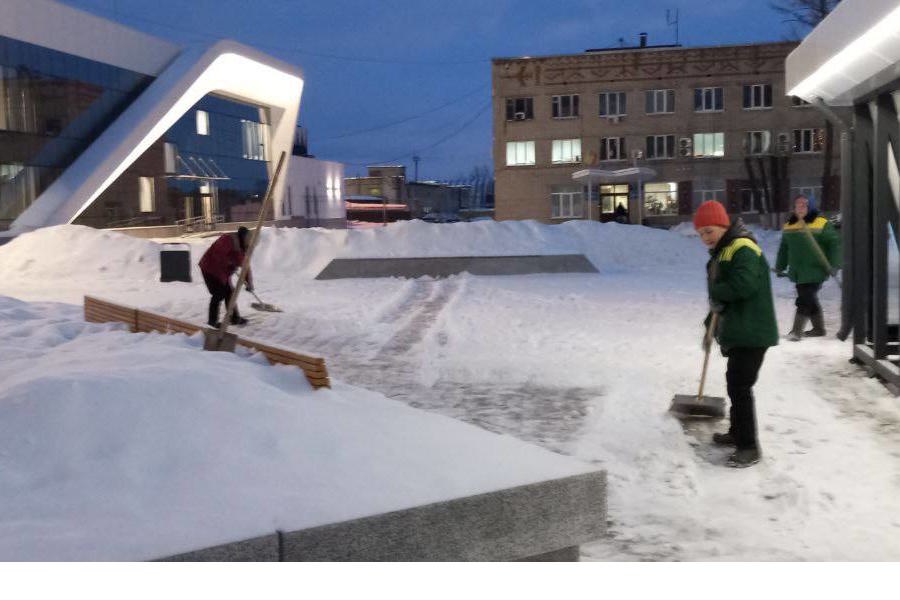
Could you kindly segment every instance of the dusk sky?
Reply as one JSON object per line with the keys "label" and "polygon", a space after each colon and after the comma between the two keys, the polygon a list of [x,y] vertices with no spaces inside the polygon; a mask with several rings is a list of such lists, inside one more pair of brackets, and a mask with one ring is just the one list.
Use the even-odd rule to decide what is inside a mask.
{"label": "dusk sky", "polygon": [[627,45],[636,45],[638,32],[647,31],[651,44],[675,43],[675,29],[666,25],[666,9],[680,9],[680,43],[686,46],[789,40],[791,27],[762,0],[558,0],[554,1],[464,0],[382,1],[348,0],[64,0],[68,4],[184,45],[228,37],[261,49],[304,70],[306,84],[301,103],[300,123],[308,128],[310,152],[320,158],[344,162],[348,176],[364,173],[364,164],[386,163],[406,164],[412,177],[412,154],[420,155],[419,179],[446,179],[468,174],[475,166],[491,166],[490,58],[578,53],[590,48],[617,46],[623,36]]}

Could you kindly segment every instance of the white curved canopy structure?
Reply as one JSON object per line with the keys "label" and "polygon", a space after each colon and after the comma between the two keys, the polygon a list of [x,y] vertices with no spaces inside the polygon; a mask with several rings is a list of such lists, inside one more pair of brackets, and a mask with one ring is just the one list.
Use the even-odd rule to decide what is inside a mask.
{"label": "white curved canopy structure", "polygon": [[851,106],[854,100],[875,92],[882,86],[900,77],[900,0],[843,0],[826,19],[822,21],[788,57],[786,63],[786,89],[788,94],[810,101],[820,98],[828,105]]}
{"label": "white curved canopy structure", "polygon": [[[107,46],[103,51],[106,55],[93,57],[155,75],[155,80],[11,225],[11,234],[41,227],[72,222],[114,182],[138,158],[204,96],[214,94],[259,107],[261,119],[270,125],[268,168],[270,177],[280,152],[291,152],[303,86],[303,75],[300,69],[237,42],[226,40],[207,46],[182,49],[158,40],[156,46],[152,45],[154,38],[48,0],[12,0],[0,12],[1,17],[7,10],[18,19],[5,23],[13,28],[19,20],[28,35],[17,33],[17,37],[75,54],[86,55],[97,40],[86,40],[84,27],[107,27],[108,35],[121,37],[121,55],[115,59]],[[56,18],[39,25],[35,24],[35,7],[52,8]],[[280,217],[281,197],[287,177],[285,172],[274,191],[276,218]],[[160,72],[152,72],[158,64],[162,66]],[[155,58],[149,61],[145,54],[152,54]],[[1,35],[7,27],[0,26]]]}

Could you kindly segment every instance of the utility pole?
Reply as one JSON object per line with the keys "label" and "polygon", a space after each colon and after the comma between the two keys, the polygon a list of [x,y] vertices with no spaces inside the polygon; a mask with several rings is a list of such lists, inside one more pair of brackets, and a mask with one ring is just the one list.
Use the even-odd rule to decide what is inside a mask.
{"label": "utility pole", "polygon": [[415,164],[414,173],[414,182],[418,182],[418,166],[420,159],[421,158],[417,155],[413,155],[413,160]]}

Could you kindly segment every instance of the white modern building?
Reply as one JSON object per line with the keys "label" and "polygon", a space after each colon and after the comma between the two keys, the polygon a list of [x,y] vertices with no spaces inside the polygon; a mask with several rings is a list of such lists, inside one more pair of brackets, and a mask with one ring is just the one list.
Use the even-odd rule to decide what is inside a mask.
{"label": "white modern building", "polygon": [[346,212],[343,189],[344,167],[342,163],[321,160],[307,156],[291,156],[291,166],[287,180],[285,193],[282,197],[281,215],[285,218],[290,219],[291,223],[300,226],[342,228],[346,226]]}
{"label": "white modern building", "polygon": [[[77,223],[101,227],[131,225],[164,225],[196,221],[211,223],[232,220],[232,208],[260,202],[281,152],[291,155],[304,80],[301,69],[228,39],[204,46],[183,47],[52,0],[3,0],[0,4],[0,228],[7,236],[52,224]],[[294,160],[290,160],[274,191],[274,220],[288,220],[284,199]]]}

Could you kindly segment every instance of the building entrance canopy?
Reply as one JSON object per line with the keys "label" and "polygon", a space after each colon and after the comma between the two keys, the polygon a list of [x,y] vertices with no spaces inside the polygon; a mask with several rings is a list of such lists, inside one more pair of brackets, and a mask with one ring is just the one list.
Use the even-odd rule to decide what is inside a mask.
{"label": "building entrance canopy", "polygon": [[636,204],[636,222],[640,223],[642,218],[643,191],[642,187],[643,183],[656,177],[656,171],[647,167],[632,167],[624,169],[610,170],[589,168],[577,171],[571,176],[573,180],[586,183],[588,188],[586,218],[593,221],[592,209],[593,189],[598,185],[622,183],[636,183],[638,197]]}
{"label": "building entrance canopy", "polygon": [[618,170],[592,169],[585,169],[577,171],[572,175],[572,180],[587,182],[589,185],[611,183],[641,183],[656,178],[656,171],[647,167],[632,167]]}

